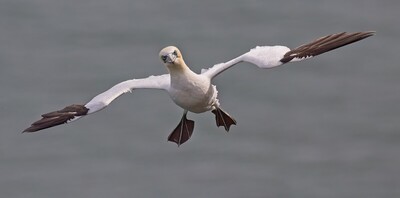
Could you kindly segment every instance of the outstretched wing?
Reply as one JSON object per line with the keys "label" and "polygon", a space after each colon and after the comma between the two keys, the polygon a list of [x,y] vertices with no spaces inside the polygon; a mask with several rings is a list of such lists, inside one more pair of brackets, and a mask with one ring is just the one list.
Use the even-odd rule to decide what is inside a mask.
{"label": "outstretched wing", "polygon": [[128,92],[132,92],[132,90],[142,88],[158,89],[162,89],[166,90],[170,85],[170,75],[168,74],[157,76],[151,76],[147,78],[139,79],[134,79],[125,81],[118,84],[112,87],[106,91],[94,97],[94,98],[84,105],[77,105],[77,104],[68,106],[61,110],[43,114],[41,119],[31,124],[31,126],[22,132],[33,132],[48,128],[70,122],[78,119],[83,116],[96,112],[104,108],[110,104],[114,100],[121,95]]}
{"label": "outstretched wing", "polygon": [[371,36],[376,33],[373,31],[362,32],[348,33],[344,32],[325,36],[291,50],[285,46],[259,46],[240,56],[225,63],[221,63],[214,66],[206,70],[202,71],[202,74],[207,76],[213,78],[222,72],[236,64],[242,62],[248,62],[256,65],[261,68],[270,68],[274,67],[290,62],[300,61],[309,58],[313,57],[318,55],[335,49],[361,40]]}

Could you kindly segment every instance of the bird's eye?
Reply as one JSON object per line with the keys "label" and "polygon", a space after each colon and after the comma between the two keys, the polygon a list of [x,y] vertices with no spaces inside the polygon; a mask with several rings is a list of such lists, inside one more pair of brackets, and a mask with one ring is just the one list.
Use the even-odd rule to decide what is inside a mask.
{"label": "bird's eye", "polygon": [[167,56],[161,56],[162,61],[165,63],[167,59]]}

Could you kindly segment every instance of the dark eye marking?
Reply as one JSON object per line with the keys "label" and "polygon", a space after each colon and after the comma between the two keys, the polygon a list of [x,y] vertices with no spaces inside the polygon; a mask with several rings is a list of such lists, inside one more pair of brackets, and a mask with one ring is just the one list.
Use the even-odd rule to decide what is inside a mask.
{"label": "dark eye marking", "polygon": [[161,57],[162,60],[165,64],[167,59],[167,56],[164,55],[162,56]]}
{"label": "dark eye marking", "polygon": [[173,55],[177,56],[178,54],[177,55],[177,51],[176,49],[173,53]]}

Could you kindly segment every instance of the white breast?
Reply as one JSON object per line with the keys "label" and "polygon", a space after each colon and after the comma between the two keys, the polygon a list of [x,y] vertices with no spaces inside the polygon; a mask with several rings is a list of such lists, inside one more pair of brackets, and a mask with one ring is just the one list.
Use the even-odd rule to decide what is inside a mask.
{"label": "white breast", "polygon": [[193,73],[189,74],[186,73],[185,75],[177,75],[171,76],[171,85],[168,91],[171,98],[177,105],[189,111],[196,113],[200,113],[214,109],[213,106],[217,105],[218,107],[217,92],[215,86],[210,84],[210,79],[204,76]]}

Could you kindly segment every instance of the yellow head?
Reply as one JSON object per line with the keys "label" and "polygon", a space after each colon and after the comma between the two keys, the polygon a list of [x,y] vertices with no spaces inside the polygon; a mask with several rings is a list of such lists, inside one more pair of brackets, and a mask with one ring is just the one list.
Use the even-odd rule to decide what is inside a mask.
{"label": "yellow head", "polygon": [[174,69],[182,69],[187,67],[183,59],[182,55],[180,51],[177,47],[173,46],[169,46],[164,48],[160,51],[159,55],[161,59],[164,64],[169,70]]}

